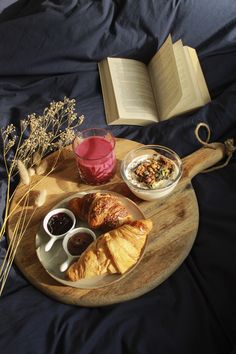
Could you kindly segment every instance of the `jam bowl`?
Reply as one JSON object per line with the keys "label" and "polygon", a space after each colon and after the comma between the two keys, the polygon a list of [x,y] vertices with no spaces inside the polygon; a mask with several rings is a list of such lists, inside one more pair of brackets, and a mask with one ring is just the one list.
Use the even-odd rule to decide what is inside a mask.
{"label": "jam bowl", "polygon": [[46,243],[45,248],[45,252],[48,252],[52,247],[55,241],[62,238],[70,231],[75,228],[76,220],[74,213],[68,209],[64,208],[58,208],[50,211],[44,218],[43,222],[43,226],[44,230],[50,238],[50,240]]}
{"label": "jam bowl", "polygon": [[96,240],[96,236],[94,232],[90,229],[85,227],[77,227],[79,228],[75,228],[69,232],[67,234],[64,238],[62,244],[64,250],[67,256],[67,259],[62,263],[60,267],[60,271],[63,272],[68,268],[72,260],[77,259],[80,257],[80,256],[93,241]]}
{"label": "jam bowl", "polygon": [[132,192],[135,195],[141,199],[149,201],[164,197],[171,193],[176,186],[182,175],[182,162],[179,156],[172,150],[166,147],[159,145],[146,145],[134,149],[127,153],[121,164],[121,175],[124,181]]}

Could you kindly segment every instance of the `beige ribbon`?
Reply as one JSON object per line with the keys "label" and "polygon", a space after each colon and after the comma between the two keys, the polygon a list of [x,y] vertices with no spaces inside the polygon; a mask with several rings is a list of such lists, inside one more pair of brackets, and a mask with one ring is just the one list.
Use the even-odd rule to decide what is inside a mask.
{"label": "beige ribbon", "polygon": [[[202,122],[198,124],[195,129],[195,135],[197,139],[203,146],[213,149],[215,149],[214,144],[209,144],[211,133],[209,126],[205,123],[202,123]],[[216,170],[224,167],[227,166],[236,148],[234,145],[234,140],[232,139],[228,139],[224,142],[225,148],[225,153],[227,157],[225,162],[221,164],[205,170],[201,172],[208,172]],[[201,127],[202,127],[206,128],[207,134],[207,136],[206,141],[202,140],[199,135],[199,131]]]}

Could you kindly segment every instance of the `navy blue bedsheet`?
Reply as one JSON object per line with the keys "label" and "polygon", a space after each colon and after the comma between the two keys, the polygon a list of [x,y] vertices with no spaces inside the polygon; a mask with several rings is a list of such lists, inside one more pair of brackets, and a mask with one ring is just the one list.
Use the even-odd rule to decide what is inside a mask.
{"label": "navy blue bedsheet", "polygon": [[[182,38],[184,43],[197,49],[212,98],[212,102],[196,112],[146,127],[130,126],[109,126],[115,136],[134,140],[144,143],[162,144],[174,149],[182,158],[201,147],[194,135],[194,129],[198,122],[206,122],[212,131],[211,140],[224,142],[227,138],[236,138],[236,1],[174,0],[104,0],[98,1],[60,0],[3,0],[0,4],[0,127],[11,123],[18,124],[19,120],[33,112],[40,114],[50,101],[62,99],[64,95],[77,100],[77,112],[86,116],[83,128],[94,126],[107,127],[105,119],[97,62],[107,56],[117,56],[133,58],[148,62],[170,32],[175,40]],[[137,299],[107,307],[89,308],[66,305],[53,300],[34,288],[14,265],[0,301],[0,354],[75,354],[223,354],[236,354],[236,268],[235,264],[236,250],[236,154],[226,167],[210,173],[200,174],[193,179],[193,184],[199,204],[200,218],[199,231],[190,255],[177,271],[157,288]],[[1,155],[0,174],[0,213],[1,223],[5,206],[6,182]],[[6,248],[6,237],[0,242],[0,256],[2,261]]]}

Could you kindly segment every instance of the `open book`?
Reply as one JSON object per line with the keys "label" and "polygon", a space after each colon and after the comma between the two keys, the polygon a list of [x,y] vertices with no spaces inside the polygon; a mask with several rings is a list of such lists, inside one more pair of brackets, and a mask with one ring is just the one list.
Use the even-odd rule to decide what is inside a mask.
{"label": "open book", "polygon": [[118,124],[141,125],[145,125],[167,119],[175,116],[201,107],[210,101],[210,97],[201,67],[195,49],[183,45],[181,39],[173,44],[170,34],[164,43],[151,60],[148,65],[134,59],[113,58],[109,57],[101,61],[98,65],[101,82],[107,124],[112,125]]}

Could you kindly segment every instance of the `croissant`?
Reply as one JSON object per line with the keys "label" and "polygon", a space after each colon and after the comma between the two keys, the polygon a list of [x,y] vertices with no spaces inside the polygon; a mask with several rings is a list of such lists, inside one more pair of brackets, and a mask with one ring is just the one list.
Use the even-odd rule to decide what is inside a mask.
{"label": "croissant", "polygon": [[79,197],[71,199],[68,203],[68,208],[72,210],[76,216],[77,216],[82,220],[86,221],[91,228],[95,229],[102,228],[108,230],[115,228],[131,220],[132,218],[127,209],[120,199],[116,196],[112,194],[108,193],[101,193],[97,192],[95,193],[89,193],[80,198]]}
{"label": "croissant", "polygon": [[132,221],[108,232],[102,235],[96,240],[84,251],[79,259],[68,268],[66,275],[67,278],[72,281],[77,281],[84,278],[89,278],[100,275],[117,273],[122,274],[136,264],[141,255],[146,242],[147,237],[152,228],[152,221],[148,219],[146,220],[142,220]]}

